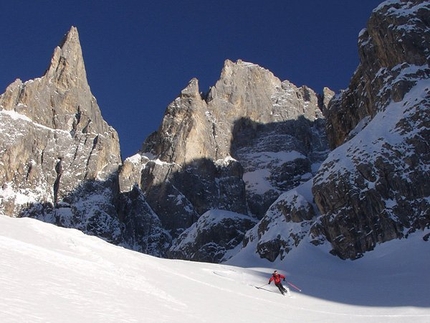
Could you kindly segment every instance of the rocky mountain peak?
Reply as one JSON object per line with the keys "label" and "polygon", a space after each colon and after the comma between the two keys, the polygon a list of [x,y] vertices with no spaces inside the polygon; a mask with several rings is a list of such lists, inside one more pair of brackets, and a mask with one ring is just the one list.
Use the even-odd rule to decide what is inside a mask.
{"label": "rocky mountain peak", "polygon": [[366,28],[359,35],[360,63],[347,90],[333,100],[326,111],[328,136],[332,147],[337,147],[323,164],[314,179],[313,194],[319,209],[323,215],[320,219],[321,223],[314,227],[314,234],[321,233],[331,242],[335,254],[345,258],[356,258],[362,256],[363,252],[371,250],[379,243],[398,238],[402,238],[430,226],[428,171],[430,152],[428,148],[430,96],[429,86],[430,72],[430,14],[430,2],[417,1],[385,1],[373,11]]}
{"label": "rocky mountain peak", "polygon": [[188,97],[192,98],[196,98],[200,95],[199,88],[199,83],[197,78],[193,78],[189,83],[187,87],[182,90],[181,93],[180,97],[183,98]]}
{"label": "rocky mountain peak", "polygon": [[[328,123],[328,137],[332,148],[339,146],[352,137],[355,132],[351,131],[366,117],[372,118],[392,100],[400,101],[416,82],[407,76],[415,74],[416,66],[424,66],[430,64],[430,50],[428,45],[430,41],[430,18],[428,1],[383,1],[372,13],[365,28],[360,32],[358,39],[358,50],[360,63],[356,70],[346,91],[332,102],[326,116]],[[417,76],[421,78],[428,78],[428,73],[423,69]],[[387,86],[387,82],[394,85]]]}
{"label": "rocky mountain peak", "polygon": [[382,67],[392,68],[400,64],[422,65],[430,62],[430,50],[428,46],[430,39],[428,31],[430,23],[430,16],[428,10],[428,1],[401,1],[397,3],[385,1],[378,6],[373,12],[367,24],[367,28],[362,31],[359,38],[361,63],[365,63],[369,53],[372,53],[380,59],[374,63]]}
{"label": "rocky mountain peak", "polygon": [[140,152],[121,163],[117,133],[103,119],[88,84],[77,29],[73,27],[54,51],[49,68],[42,77],[24,82],[17,80],[0,97],[0,193],[1,213],[12,216],[30,216],[63,226],[72,227],[133,249],[156,255],[207,261],[224,261],[237,252],[242,241],[241,255],[259,256],[272,261],[282,259],[301,243],[324,244],[341,258],[357,259],[380,243],[430,229],[428,169],[430,154],[428,148],[430,93],[428,1],[388,0],[373,11],[366,29],[359,34],[360,63],[347,90],[335,96],[327,87],[320,96],[307,87],[280,80],[265,68],[252,63],[226,60],[219,79],[206,95],[200,93],[198,79],[192,79],[168,106],[158,130],[146,139]]}
{"label": "rocky mountain peak", "polygon": [[[49,67],[42,77],[24,82],[18,80],[11,84],[0,97],[1,130],[0,134],[1,148],[0,179],[3,185],[0,195],[0,199],[7,208],[6,214],[16,216],[20,214],[43,214],[54,222],[60,206],[69,205],[82,187],[93,181],[103,181],[110,178],[117,171],[121,161],[118,136],[115,130],[103,120],[100,110],[87,82],[85,67],[77,29],[73,26],[59,45],[54,51]],[[70,211],[67,218],[62,220],[68,223],[77,215]]]}
{"label": "rocky mountain peak", "polygon": [[[234,62],[226,60],[219,79],[205,96],[200,95],[197,79],[192,79],[180,94],[167,108],[160,128],[146,140],[140,153],[142,157],[126,160],[120,175],[121,191],[126,192],[136,183],[143,192],[148,203],[159,217],[174,239],[183,233],[177,242],[182,245],[171,250],[171,256],[196,259],[209,247],[203,238],[196,238],[203,245],[188,246],[186,236],[196,234],[190,230],[184,231],[198,219],[203,218],[194,228],[204,236],[208,231],[199,227],[209,225],[207,219],[214,216],[202,217],[207,211],[216,209],[230,212],[226,221],[234,224],[231,234],[242,236],[244,223],[247,228],[261,216],[282,191],[291,188],[308,179],[327,154],[327,143],[325,139],[321,97],[306,86],[298,87],[288,81],[282,81],[268,70],[258,65],[240,60]],[[221,259],[226,251],[215,250],[208,258]],[[327,101],[331,95],[328,89],[325,93]],[[213,234],[217,236],[227,239],[227,235]],[[140,160],[141,166],[136,166],[136,160]],[[222,212],[214,212],[221,217]],[[245,218],[236,214],[246,214]]]}
{"label": "rocky mountain peak", "polygon": [[64,37],[60,44],[55,49],[51,59],[50,65],[45,73],[45,77],[49,79],[51,82],[55,82],[56,86],[65,89],[76,87],[88,86],[84,61],[77,28],[72,26],[68,33]]}
{"label": "rocky mountain peak", "polygon": [[73,26],[54,51],[48,68],[43,76],[23,83],[20,79],[8,86],[5,93],[0,96],[0,105],[2,109],[15,111],[46,127],[65,130],[73,134],[80,132],[89,133],[87,132],[101,133],[113,131],[103,120],[100,110],[87,82],[86,71],[77,29]]}
{"label": "rocky mountain peak", "polygon": [[[426,0],[409,1],[389,0],[382,3],[373,11],[366,28],[358,35],[360,62],[347,89],[338,94],[329,102],[322,98],[327,125],[326,132],[332,149],[311,180],[284,192],[269,208],[257,225],[246,233],[243,241],[244,247],[239,257],[258,255],[271,261],[282,259],[301,243],[310,243],[331,248],[330,252],[344,259],[357,259],[386,241],[405,238],[413,234],[422,235],[424,241],[428,241],[430,224],[429,202],[430,190],[428,179],[430,152],[428,145],[430,119],[430,70],[429,65],[430,3]],[[331,92],[325,88],[324,93]]]}
{"label": "rocky mountain peak", "polygon": [[240,129],[240,122],[252,122],[256,124],[265,124],[281,122],[296,119],[301,116],[313,121],[322,117],[318,95],[312,90],[304,86],[299,88],[287,81],[282,82],[269,71],[255,64],[242,61],[233,62],[226,59],[219,79],[204,99],[199,92],[198,79],[192,79],[185,89],[181,90],[181,95],[168,106],[160,129],[149,137],[143,145],[142,151],[151,153],[164,161],[182,164],[200,158],[209,158],[213,160],[223,159],[232,155],[232,141],[235,129]]}

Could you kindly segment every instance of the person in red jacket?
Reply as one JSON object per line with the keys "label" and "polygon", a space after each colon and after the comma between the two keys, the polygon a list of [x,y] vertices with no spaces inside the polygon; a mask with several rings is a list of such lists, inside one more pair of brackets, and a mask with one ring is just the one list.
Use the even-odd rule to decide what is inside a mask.
{"label": "person in red jacket", "polygon": [[289,295],[290,292],[288,288],[286,289],[282,284],[281,280],[285,281],[285,276],[281,274],[278,273],[276,269],[269,280],[268,284],[272,284],[271,283],[273,280],[275,284],[283,296],[286,291]]}

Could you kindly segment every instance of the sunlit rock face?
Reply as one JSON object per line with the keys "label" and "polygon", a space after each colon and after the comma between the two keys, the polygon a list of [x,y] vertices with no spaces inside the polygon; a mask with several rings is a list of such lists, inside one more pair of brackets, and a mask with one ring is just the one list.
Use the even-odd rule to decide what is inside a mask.
{"label": "sunlit rock face", "polygon": [[[0,97],[0,144],[1,150],[0,177],[2,184],[0,195],[3,214],[11,216],[32,216],[65,226],[80,227],[96,234],[109,234],[116,226],[112,214],[113,208],[111,202],[115,193],[115,175],[121,163],[119,143],[117,132],[105,122],[87,81],[84,63],[77,29],[72,27],[59,46],[55,48],[49,67],[42,77],[25,82],[18,80],[11,84]],[[96,194],[100,197],[89,202],[88,195]],[[76,208],[78,203],[87,204],[86,210]]]}
{"label": "sunlit rock face", "polygon": [[[160,128],[145,141],[140,153],[144,166],[136,172],[126,173],[128,185],[137,181],[148,202],[158,215],[173,237],[177,237],[207,211],[217,209],[251,216],[255,219],[261,218],[269,207],[283,191],[290,189],[311,178],[329,152],[325,132],[325,121],[321,110],[334,94],[329,89],[324,90],[326,97],[319,96],[307,86],[298,87],[287,81],[281,81],[269,71],[255,64],[241,61],[233,62],[226,60],[220,78],[207,94],[200,92],[197,79],[192,79],[188,85],[167,108]],[[217,254],[202,255],[200,241],[207,246],[207,239],[197,239],[193,246],[183,234],[193,234],[197,236],[209,234],[201,222],[198,227],[200,235],[187,231],[181,235],[180,241],[187,241],[187,246],[182,242],[173,246],[169,255],[182,258],[192,255],[192,259],[223,259],[222,248],[212,248]],[[210,228],[211,235],[218,246],[225,235],[213,233],[214,229],[223,230],[219,224]],[[126,191],[131,186],[123,186]],[[129,169],[138,169],[130,165]]]}
{"label": "sunlit rock face", "polygon": [[206,94],[200,91],[197,79],[192,79],[167,108],[158,130],[147,138],[138,154],[121,161],[117,132],[104,121],[88,84],[77,31],[74,27],[55,50],[46,73],[40,78],[24,82],[17,80],[0,97],[0,198],[0,214],[12,216],[30,216],[59,225],[79,229],[125,247],[157,256],[217,262],[248,253],[273,261],[282,259],[303,243],[329,247],[332,253],[342,258],[356,259],[382,242],[415,234],[430,226],[429,187],[429,123],[430,87],[429,48],[430,4],[426,1],[391,1],[383,2],[374,10],[366,28],[359,35],[360,62],[347,89],[337,95],[325,87],[321,96],[306,86],[298,87],[288,81],[281,81],[266,69],[253,63],[226,60],[219,79]]}
{"label": "sunlit rock face", "polygon": [[329,145],[333,149],[314,176],[307,182],[286,191],[271,205],[257,225],[245,234],[242,248],[237,257],[257,255],[270,261],[281,260],[303,243],[309,243],[319,246],[344,259],[357,259],[380,243],[399,238],[406,238],[411,234],[423,234],[424,241],[429,239],[421,230],[430,226],[430,207],[429,203],[430,187],[428,179],[430,154],[428,145],[430,121],[429,40],[429,20],[430,4],[426,1],[386,1],[374,10],[365,29],[359,33],[359,46],[360,62],[348,88],[333,98],[322,110],[326,118],[326,130]]}

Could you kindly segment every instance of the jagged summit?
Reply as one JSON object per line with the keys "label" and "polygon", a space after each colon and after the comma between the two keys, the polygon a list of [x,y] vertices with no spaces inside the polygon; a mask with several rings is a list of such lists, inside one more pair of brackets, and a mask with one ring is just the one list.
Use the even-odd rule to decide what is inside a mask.
{"label": "jagged summit", "polygon": [[80,47],[79,35],[77,27],[73,26],[71,26],[70,30],[65,34],[62,40],[59,44],[58,46],[61,48],[63,48],[66,43],[72,43],[76,44]]}
{"label": "jagged summit", "polygon": [[75,132],[82,131],[107,132],[109,127],[102,119],[100,110],[88,84],[83,56],[77,29],[73,26],[56,48],[55,48],[48,68],[42,77],[24,82],[17,80],[9,86],[4,94],[0,96],[0,105],[2,109],[15,111],[46,127]]}
{"label": "jagged summit", "polygon": [[294,120],[303,115],[306,119],[315,120],[322,117],[318,96],[313,90],[306,87],[297,87],[288,81],[283,82],[268,70],[263,68],[258,65],[241,61],[234,62],[226,60],[219,79],[204,99],[200,94],[197,79],[192,79],[187,86],[181,93],[167,108],[161,125],[158,131],[147,139],[143,145],[142,152],[152,154],[167,162],[174,162],[181,165],[199,158],[209,158],[213,160],[223,159],[232,155],[232,144],[236,123],[236,129],[240,128],[240,122],[253,122],[257,124],[266,124],[283,122],[287,120]]}
{"label": "jagged summit", "polygon": [[186,88],[182,89],[180,97],[182,98],[187,97],[194,98],[199,96],[200,95],[199,90],[199,82],[197,78],[194,78],[190,80]]}
{"label": "jagged summit", "polygon": [[[273,73],[257,64],[252,63],[243,61],[239,59],[235,62],[228,59],[226,59],[222,68],[220,78],[218,82],[234,82],[236,78],[246,73],[250,74],[250,79],[254,78],[251,74],[256,73],[252,70],[255,69],[260,70],[261,73],[266,73],[274,77]],[[181,97],[194,97],[201,96],[199,88],[199,82],[197,78],[192,78],[189,82],[187,86],[181,91]],[[208,94],[204,95],[203,99],[208,96],[207,103],[213,99],[211,92],[215,88],[211,87]]]}
{"label": "jagged summit", "polygon": [[[185,233],[176,241],[178,245],[170,250],[170,256],[184,258],[221,260],[226,251],[219,250],[207,256],[203,256],[210,243],[206,238],[217,240],[226,239],[237,242],[245,229],[249,229],[258,217],[262,216],[268,207],[279,195],[281,191],[290,188],[308,178],[327,153],[327,146],[324,137],[324,120],[320,107],[321,100],[314,91],[306,87],[297,87],[289,81],[282,81],[268,70],[258,65],[240,60],[236,62],[226,60],[219,79],[204,98],[199,93],[197,79],[192,79],[183,91],[167,108],[160,128],[145,141],[140,154],[155,157],[152,161],[141,157],[140,166],[136,166],[135,159],[127,161],[120,174],[120,188],[124,193],[130,190],[136,183],[142,191],[148,204],[152,207],[174,239],[199,217],[199,222],[194,227],[200,230],[195,239],[203,244],[191,246]],[[231,225],[231,231],[219,234],[219,225],[211,226],[214,218],[211,214],[204,213],[214,209],[231,211],[222,223]],[[233,247],[231,242],[225,249]]]}
{"label": "jagged summit", "polygon": [[273,73],[261,66],[257,64],[249,62],[244,61],[240,59],[236,60],[235,62],[229,59],[225,59],[223,67],[221,73],[220,79],[229,78],[233,75],[236,71],[246,69],[259,69],[263,72],[264,71],[272,75],[273,75]]}
{"label": "jagged summit", "polygon": [[89,87],[87,80],[85,66],[77,28],[72,26],[68,33],[64,37],[60,44],[55,49],[49,66],[45,74],[45,75],[50,81],[54,81],[56,85],[64,89],[67,89],[71,87]]}
{"label": "jagged summit", "polygon": [[[79,188],[86,185],[87,181],[109,178],[118,168],[121,162],[118,134],[102,117],[100,110],[87,82],[84,62],[77,29],[72,27],[52,55],[50,66],[42,77],[24,82],[17,80],[8,87],[5,93],[0,96],[0,138],[1,146],[0,181],[3,185],[0,195],[0,201],[5,207],[5,214],[16,216],[26,214],[43,214],[53,222],[61,221],[54,216],[58,211],[59,205],[70,205]],[[74,213],[75,219],[80,217]]]}
{"label": "jagged summit", "polygon": [[[223,261],[240,252],[274,261],[283,259],[300,244],[320,245],[342,258],[355,259],[387,240],[405,237],[430,228],[428,170],[430,159],[428,145],[429,106],[428,25],[429,1],[385,1],[373,12],[366,29],[359,36],[360,63],[347,89],[329,102],[333,93],[324,88],[323,98],[306,86],[298,87],[288,81],[281,81],[269,71],[253,63],[226,60],[219,79],[205,96],[200,93],[197,79],[193,79],[168,106],[159,129],[145,140],[140,152],[121,163],[117,134],[103,119],[88,84],[77,29],[72,27],[53,55],[50,66],[43,77],[25,82],[15,81],[0,98],[0,182],[0,212],[12,216],[30,216],[63,226],[72,227],[133,249],[159,256],[212,261]],[[330,153],[328,141],[334,150]],[[430,234],[424,232],[425,241]]]}

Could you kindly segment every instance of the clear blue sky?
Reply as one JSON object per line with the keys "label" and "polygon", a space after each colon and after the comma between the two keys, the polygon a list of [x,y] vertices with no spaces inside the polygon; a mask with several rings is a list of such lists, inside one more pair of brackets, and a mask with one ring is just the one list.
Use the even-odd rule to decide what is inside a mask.
{"label": "clear blue sky", "polygon": [[240,59],[258,64],[270,70],[282,80],[288,80],[298,86],[307,85],[320,94],[325,85],[336,91],[346,88],[352,75],[358,64],[357,39],[360,30],[364,28],[372,10],[382,1],[374,0],[152,0],[69,0],[13,0],[0,2],[0,94],[18,77],[24,81],[42,76],[49,63],[54,49],[72,25],[78,28],[90,87],[98,102],[105,120],[119,132],[123,159],[139,150],[145,138],[159,127],[166,108],[193,77],[198,77],[201,91],[206,92],[218,79],[225,59],[235,60]]}

